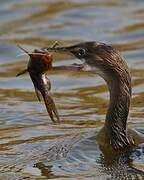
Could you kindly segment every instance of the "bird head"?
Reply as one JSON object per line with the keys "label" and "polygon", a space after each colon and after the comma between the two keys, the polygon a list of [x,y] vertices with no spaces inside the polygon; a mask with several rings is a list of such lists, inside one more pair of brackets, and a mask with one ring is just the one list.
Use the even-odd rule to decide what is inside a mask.
{"label": "bird head", "polygon": [[128,68],[125,62],[120,55],[119,51],[118,51],[111,46],[103,43],[93,42],[83,42],[75,45],[63,47],[45,48],[42,50],[46,50],[49,52],[55,52],[69,54],[74,56],[82,61],[86,70],[94,71],[101,76],[107,81],[109,81],[122,75],[125,70],[127,73]]}

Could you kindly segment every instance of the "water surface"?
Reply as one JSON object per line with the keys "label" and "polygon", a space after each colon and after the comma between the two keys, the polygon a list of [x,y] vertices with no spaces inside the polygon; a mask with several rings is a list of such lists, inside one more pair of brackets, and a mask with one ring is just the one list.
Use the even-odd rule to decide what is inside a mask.
{"label": "water surface", "polygon": [[[48,0],[27,0],[23,1],[15,0],[2,0],[0,8],[0,113],[0,179],[78,179],[133,179],[131,178],[139,179],[144,177],[143,170],[144,157],[139,158],[135,157],[133,162],[127,163],[117,162],[109,167],[105,162],[103,156],[96,143],[91,139],[86,138],[92,134],[98,132],[104,123],[105,115],[108,103],[108,91],[103,80],[94,74],[90,73],[56,72],[47,72],[52,84],[52,94],[60,114],[61,124],[53,124],[47,114],[44,104],[38,102],[35,95],[33,86],[28,74],[16,78],[16,73],[25,68],[28,60],[28,56],[18,56],[22,51],[16,46],[17,42],[30,51],[34,49],[51,45],[55,40],[59,41],[62,45],[67,45],[82,41],[89,41],[94,40],[112,44],[119,49],[126,60],[131,70],[132,75],[133,95],[129,117],[129,125],[144,134],[144,39],[144,0],[121,0],[117,1],[113,0],[55,0],[56,1]],[[55,61],[54,65],[69,64],[79,61],[70,57],[55,55]],[[71,149],[71,153],[67,154],[67,149]],[[76,150],[73,150],[74,146]]]}

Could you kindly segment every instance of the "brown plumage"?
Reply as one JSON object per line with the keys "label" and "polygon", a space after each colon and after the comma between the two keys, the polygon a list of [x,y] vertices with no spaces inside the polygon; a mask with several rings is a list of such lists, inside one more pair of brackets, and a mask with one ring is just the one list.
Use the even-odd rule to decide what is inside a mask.
{"label": "brown plumage", "polygon": [[47,51],[52,51],[71,54],[78,58],[78,59],[82,60],[83,64],[80,69],[90,70],[95,72],[99,74],[107,83],[110,94],[110,100],[104,127],[101,131],[98,136],[100,140],[100,145],[108,144],[114,149],[119,151],[127,149],[133,146],[134,142],[133,137],[128,135],[127,126],[127,121],[129,110],[130,103],[131,99],[131,76],[128,67],[126,63],[123,59],[118,51],[111,46],[103,43],[91,42],[86,42],[78,44],[71,46],[65,47],[45,48],[42,50]]}

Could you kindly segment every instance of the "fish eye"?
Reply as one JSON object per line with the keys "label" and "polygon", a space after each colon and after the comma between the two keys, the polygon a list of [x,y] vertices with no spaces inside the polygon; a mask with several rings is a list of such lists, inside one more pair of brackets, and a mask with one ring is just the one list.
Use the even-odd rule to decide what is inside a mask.
{"label": "fish eye", "polygon": [[85,54],[86,53],[85,49],[82,48],[78,49],[78,53],[77,51],[78,56],[83,57]]}

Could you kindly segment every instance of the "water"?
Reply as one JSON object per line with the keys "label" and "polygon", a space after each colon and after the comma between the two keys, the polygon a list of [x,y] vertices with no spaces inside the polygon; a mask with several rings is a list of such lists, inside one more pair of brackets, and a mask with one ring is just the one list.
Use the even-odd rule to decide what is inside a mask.
{"label": "water", "polygon": [[[91,0],[87,1],[83,0],[54,0],[56,1],[48,0],[27,0],[23,1],[15,0],[2,0],[0,8],[0,99],[0,179],[61,179],[143,179],[144,175],[144,156],[137,156],[142,149],[138,149],[132,157],[133,161],[124,162],[125,157],[115,161],[115,163],[110,164],[106,162],[97,144],[93,139],[89,138],[93,133],[97,133],[104,123],[105,115],[108,103],[108,92],[103,80],[91,73],[55,72],[49,72],[48,75],[52,83],[52,94],[60,114],[61,120],[61,124],[53,124],[47,114],[44,104],[39,103],[36,98],[31,80],[27,74],[17,78],[15,76],[19,71],[25,68],[28,60],[28,56],[16,56],[22,52],[16,45],[18,43],[30,51],[36,48],[50,46],[56,39],[63,45],[67,45],[82,41],[91,40],[101,41],[112,44],[120,50],[127,62],[132,72],[133,94],[129,117],[129,125],[144,134],[144,39],[144,25],[143,21],[144,17],[144,0],[121,0],[117,1],[111,0]],[[55,55],[55,65],[70,64],[77,61],[71,57],[59,55]]]}

